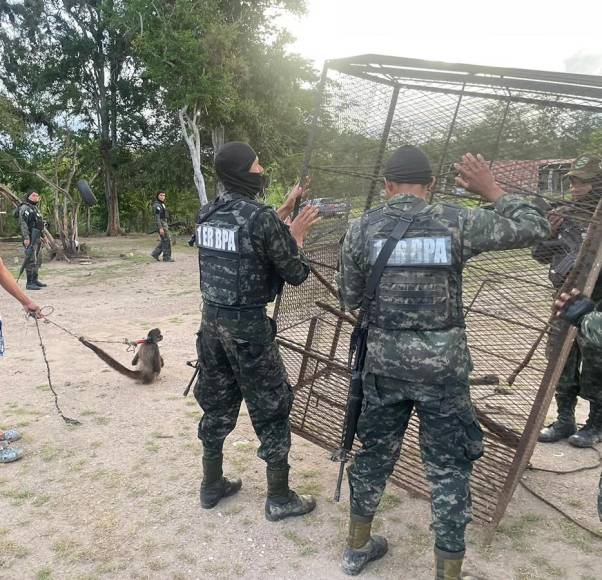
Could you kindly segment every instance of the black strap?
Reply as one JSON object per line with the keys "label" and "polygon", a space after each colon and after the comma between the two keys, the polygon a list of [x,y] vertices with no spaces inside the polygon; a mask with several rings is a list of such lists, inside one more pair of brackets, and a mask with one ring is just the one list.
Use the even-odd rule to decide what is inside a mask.
{"label": "black strap", "polygon": [[363,314],[367,313],[370,306],[375,297],[375,293],[387,263],[393,251],[397,244],[405,235],[416,216],[412,215],[408,218],[403,217],[399,219],[390,235],[381,249],[376,259],[367,282],[360,310]]}

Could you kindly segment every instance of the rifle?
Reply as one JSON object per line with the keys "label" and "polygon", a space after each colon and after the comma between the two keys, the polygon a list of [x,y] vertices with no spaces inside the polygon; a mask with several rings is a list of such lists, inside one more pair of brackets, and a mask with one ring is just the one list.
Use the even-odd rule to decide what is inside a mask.
{"label": "rifle", "polygon": [[29,262],[31,261],[34,254],[36,245],[40,242],[41,236],[41,231],[36,228],[32,228],[29,246],[25,250],[25,257],[22,264],[17,278],[17,283],[20,279],[20,278]]}
{"label": "rifle", "polygon": [[[168,228],[172,228],[183,227],[189,225],[184,221],[176,221],[169,224],[168,223]],[[148,232],[150,234],[157,233],[159,230],[159,228],[155,228]]]}
{"label": "rifle", "polygon": [[340,462],[337,484],[333,501],[339,502],[345,464],[349,461],[360,415],[363,398],[362,376],[367,350],[367,340],[369,325],[369,319],[368,312],[375,297],[377,288],[387,263],[398,242],[404,237],[414,218],[413,214],[408,218],[400,218],[378,255],[369,276],[359,312],[358,319],[351,336],[348,365],[351,369],[351,376],[340,448],[334,452],[331,459]]}

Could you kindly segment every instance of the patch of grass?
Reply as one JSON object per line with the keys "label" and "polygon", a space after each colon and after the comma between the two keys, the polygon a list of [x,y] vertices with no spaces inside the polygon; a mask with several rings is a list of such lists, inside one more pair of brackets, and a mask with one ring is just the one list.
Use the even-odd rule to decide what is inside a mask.
{"label": "patch of grass", "polygon": [[44,444],[40,452],[41,459],[45,462],[49,462],[55,459],[59,454],[59,449],[55,447],[50,444]]}
{"label": "patch of grass", "polygon": [[570,498],[566,503],[572,507],[579,509],[584,509],[585,505],[583,501],[577,498]]}
{"label": "patch of grass", "polygon": [[297,485],[295,489],[299,494],[304,495],[308,494],[320,497],[323,490],[323,484],[319,481],[304,481]]}
{"label": "patch of grass", "polygon": [[46,504],[51,498],[49,495],[45,494],[40,494],[36,496],[35,496],[32,502],[32,505],[36,507],[40,507]]}
{"label": "patch of grass", "polygon": [[559,524],[562,534],[563,539],[568,543],[576,547],[586,554],[590,554],[596,551],[594,547],[592,538],[570,521],[565,520],[561,520]]}
{"label": "patch of grass", "polygon": [[45,391],[50,391],[49,385],[47,384],[42,384],[35,387],[35,388],[40,391],[47,392]]}
{"label": "patch of grass", "polygon": [[243,509],[243,508],[239,503],[238,505],[234,505],[224,510],[224,515],[229,515],[227,516],[235,515],[239,514]]}
{"label": "patch of grass", "polygon": [[153,571],[157,572],[163,570],[164,570],[168,567],[167,563],[161,560],[151,560],[147,565],[148,568]]}
{"label": "patch of grass", "polygon": [[82,545],[74,540],[70,539],[63,539],[53,542],[52,549],[59,558],[68,562],[73,563],[83,562],[88,559],[88,550],[84,549]]}
{"label": "patch of grass", "polygon": [[528,549],[529,544],[528,540],[535,535],[533,530],[545,521],[541,516],[532,513],[528,513],[518,518],[510,519],[506,522],[502,522],[498,528],[497,533],[501,534],[507,537],[511,540],[513,549],[517,551],[524,552]]}
{"label": "patch of grass", "polygon": [[564,578],[565,576],[564,570],[560,568],[555,567],[551,565],[549,561],[539,555],[538,557],[532,558],[531,562],[535,565],[537,570],[545,573],[545,578]]}
{"label": "patch of grass", "polygon": [[160,447],[156,442],[152,441],[146,441],[144,446],[145,450],[146,450],[153,453],[158,453],[160,449]]}
{"label": "patch of grass", "polygon": [[88,409],[81,411],[80,414],[82,416],[94,416],[98,414],[96,411]]}
{"label": "patch of grass", "polygon": [[36,574],[36,580],[50,580],[52,577],[52,572],[50,568],[48,567],[42,567]]}
{"label": "patch of grass", "polygon": [[94,416],[94,421],[97,425],[101,426],[108,425],[111,421],[109,418],[100,416]]}
{"label": "patch of grass", "polygon": [[1,492],[0,491],[0,495],[11,500],[11,504],[15,506],[20,506],[24,504],[27,500],[31,499],[34,495],[31,491],[23,489],[9,489]]}
{"label": "patch of grass", "polygon": [[298,548],[298,552],[300,556],[308,556],[316,553],[317,551],[316,547],[312,543],[311,539],[300,536],[294,531],[289,529],[284,531],[284,537],[293,543]]}
{"label": "patch of grass", "polygon": [[396,494],[391,493],[385,491],[380,502],[378,510],[380,512],[388,511],[399,505],[401,501],[400,497]]}
{"label": "patch of grass", "polygon": [[5,568],[9,568],[14,562],[14,561],[25,557],[29,554],[29,550],[25,547],[18,544],[12,541],[4,541],[0,543],[0,569]]}
{"label": "patch of grass", "polygon": [[196,557],[188,552],[179,552],[176,556],[178,560],[190,565],[194,565],[196,562]]}

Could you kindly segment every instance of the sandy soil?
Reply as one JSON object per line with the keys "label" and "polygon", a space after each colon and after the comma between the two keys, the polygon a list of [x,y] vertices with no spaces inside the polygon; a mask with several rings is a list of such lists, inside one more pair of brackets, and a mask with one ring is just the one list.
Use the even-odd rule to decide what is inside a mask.
{"label": "sandy soil", "polygon": [[[292,454],[292,479],[298,490],[318,495],[317,511],[304,518],[272,524],[263,518],[264,465],[255,455],[257,444],[245,410],[226,446],[226,470],[243,476],[243,491],[208,512],[199,509],[200,445],[195,434],[200,412],[191,395],[187,400],[181,394],[192,373],[184,362],[195,358],[194,340],[200,317],[197,267],[194,251],[179,243],[175,248],[175,264],[155,263],[148,255],[155,239],[147,238],[93,239],[89,242],[98,258],[89,264],[46,264],[41,274],[50,287],[35,294],[38,303],[55,307],[54,320],[77,333],[97,339],[143,338],[150,327],[160,326],[165,338],[161,349],[167,365],[158,383],[141,387],[113,372],[75,339],[46,324],[41,327],[63,413],[82,422],[81,426],[69,427],[56,415],[33,322],[24,320],[15,302],[0,294],[8,351],[0,366],[0,429],[17,425],[24,434],[25,458],[14,464],[0,465],[0,579],[168,578],[344,579],[338,566],[346,531],[348,499],[336,504],[331,500],[337,471],[324,450],[295,437]],[[602,578],[602,542],[585,533],[519,487],[502,524],[489,545],[484,542],[483,528],[471,526],[466,569],[489,580],[556,578],[591,580]],[[390,553],[362,575],[367,579],[425,580],[433,577],[428,504],[390,486],[375,527],[390,540]],[[598,469],[573,475],[527,472],[528,483],[594,529],[602,530],[594,509]],[[532,463],[542,467],[566,468],[597,463],[595,453],[561,444],[538,449]],[[16,244],[0,244],[0,255],[16,270]],[[103,345],[124,363],[132,358],[123,345]]]}

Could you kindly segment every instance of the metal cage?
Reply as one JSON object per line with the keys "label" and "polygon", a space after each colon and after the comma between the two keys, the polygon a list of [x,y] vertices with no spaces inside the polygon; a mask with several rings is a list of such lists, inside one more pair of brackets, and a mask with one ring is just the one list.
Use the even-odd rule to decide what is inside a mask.
{"label": "metal cage", "polygon": [[[354,314],[341,312],[334,285],[339,243],[350,220],[380,202],[382,164],[388,153],[402,144],[419,145],[430,157],[437,179],[432,201],[476,206],[481,203],[477,197],[455,187],[453,164],[466,151],[482,153],[490,162],[497,179],[506,191],[542,197],[552,207],[580,205],[570,198],[563,177],[572,162],[602,125],[602,77],[443,63],[374,55],[367,55],[326,62],[322,75],[302,174],[312,176],[312,190],[324,217],[305,244],[305,251],[313,268],[308,280],[298,288],[287,286],[276,304],[279,343],[296,396],[291,416],[294,432],[326,449],[335,450],[340,444],[349,377],[347,354]],[[471,382],[472,397],[486,435],[486,455],[476,463],[471,484],[476,521],[495,527],[500,521],[532,453],[558,379],[576,334],[549,317],[554,290],[547,276],[547,267],[535,261],[527,249],[482,254],[468,262],[464,275],[464,301],[469,343],[475,367]],[[602,231],[599,206],[590,210],[591,224],[566,285],[591,291],[600,271]],[[401,454],[391,481],[422,496],[429,496],[421,463],[415,417],[411,418]],[[555,341],[546,348],[551,333],[561,338]]]}

